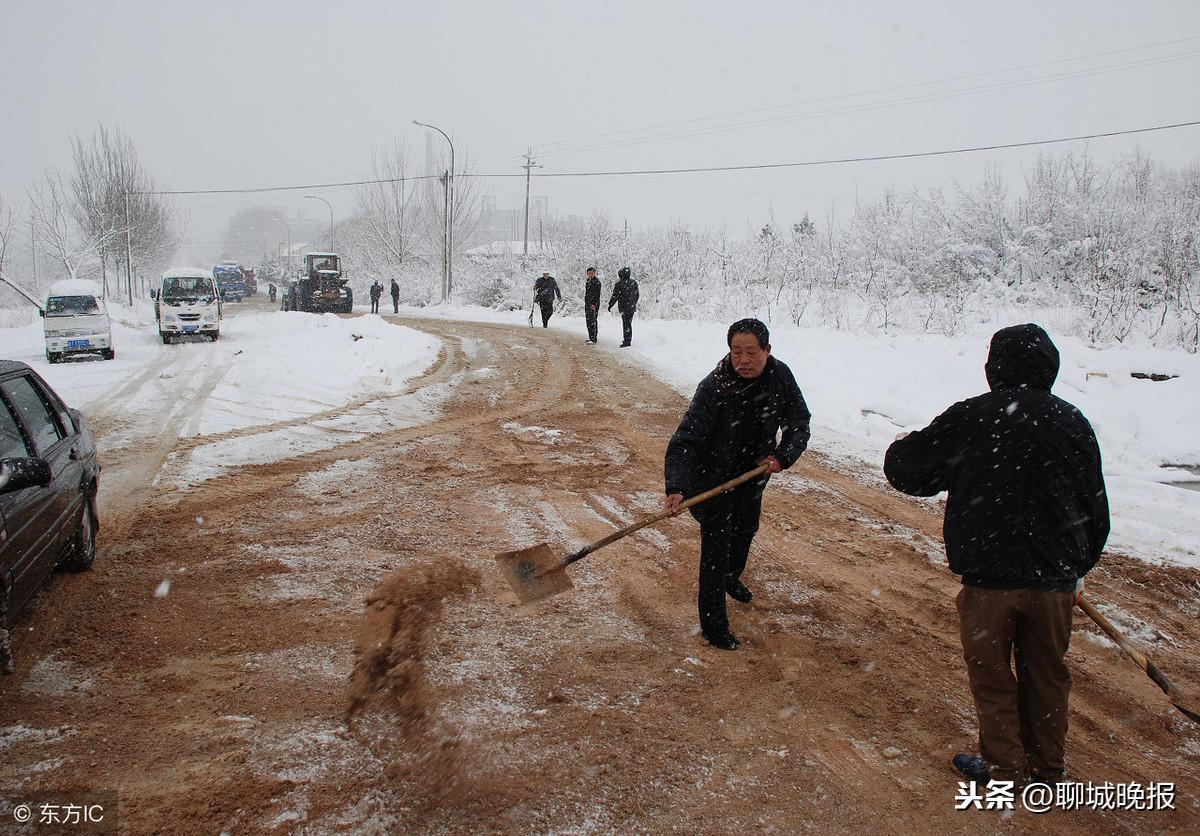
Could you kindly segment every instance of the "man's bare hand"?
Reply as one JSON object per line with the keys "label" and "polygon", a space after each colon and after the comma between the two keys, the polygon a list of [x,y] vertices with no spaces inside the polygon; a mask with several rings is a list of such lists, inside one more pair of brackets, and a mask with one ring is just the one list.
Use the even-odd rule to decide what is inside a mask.
{"label": "man's bare hand", "polygon": [[667,496],[665,502],[665,510],[669,511],[671,516],[675,516],[682,510],[681,505],[684,499],[683,495],[679,493],[674,493]]}
{"label": "man's bare hand", "polygon": [[778,459],[774,455],[769,455],[760,462],[760,465],[764,464],[768,466],[767,474],[771,474],[782,472],[782,466]]}

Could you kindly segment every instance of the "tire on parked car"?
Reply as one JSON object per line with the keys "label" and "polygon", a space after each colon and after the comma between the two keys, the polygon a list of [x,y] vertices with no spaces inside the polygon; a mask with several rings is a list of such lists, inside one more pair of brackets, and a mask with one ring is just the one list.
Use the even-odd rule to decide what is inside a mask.
{"label": "tire on parked car", "polygon": [[95,556],[95,539],[96,527],[90,498],[85,497],[78,527],[67,552],[60,561],[59,566],[63,570],[71,572],[79,572],[89,570],[93,564]]}

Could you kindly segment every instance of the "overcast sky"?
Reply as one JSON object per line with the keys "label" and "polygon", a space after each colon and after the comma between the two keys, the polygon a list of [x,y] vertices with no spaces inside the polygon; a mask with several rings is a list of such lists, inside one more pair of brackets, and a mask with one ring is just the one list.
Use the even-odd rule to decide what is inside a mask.
{"label": "overcast sky", "polygon": [[[413,119],[434,123],[453,136],[459,161],[482,173],[520,174],[521,152],[529,145],[545,172],[722,166],[906,153],[1125,130],[1200,119],[1200,2],[1174,2],[797,2],[521,2],[252,2],[74,2],[0,0],[3,143],[0,152],[0,199],[22,210],[26,188],[44,167],[67,167],[71,134],[90,135],[99,123],[120,127],[132,137],[151,175],[169,189],[251,187],[358,179],[368,173],[372,149],[399,137],[420,162],[427,133]],[[872,199],[885,189],[977,182],[987,163],[998,163],[1013,187],[1039,148],[912,160],[734,173],[534,180],[533,194],[549,197],[551,211],[586,215],[600,209],[634,227],[677,221],[741,231],[774,213],[784,223],[809,213],[819,221],[832,205],[844,217],[857,198]],[[178,198],[198,242],[217,237],[232,210],[267,202],[324,219],[327,209],[299,193],[253,197]],[[1140,149],[1169,167],[1200,162],[1200,127],[1091,141],[1089,150],[1102,161]],[[523,202],[523,180],[483,180],[499,208],[518,208]],[[350,189],[320,191],[343,217],[353,207]]]}

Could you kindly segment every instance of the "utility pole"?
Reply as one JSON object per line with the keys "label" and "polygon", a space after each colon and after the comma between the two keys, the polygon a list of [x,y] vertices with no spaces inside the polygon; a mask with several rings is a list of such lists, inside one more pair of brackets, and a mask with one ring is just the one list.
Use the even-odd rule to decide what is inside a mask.
{"label": "utility pole", "polygon": [[125,190],[124,195],[125,225],[126,251],[127,285],[128,283],[128,298],[131,308],[133,304],[133,275],[131,255],[131,231],[129,205],[129,192]]}
{"label": "utility pole", "polygon": [[537,167],[543,167],[538,164],[534,163],[531,156],[532,149],[529,147],[525,156],[526,162],[522,167],[526,172],[525,208],[524,219],[524,240],[523,255],[528,255],[529,210],[530,194],[530,183],[531,169]]}
{"label": "utility pole", "polygon": [[36,233],[34,218],[31,211],[30,221],[31,241],[31,248],[35,281],[35,287],[40,287],[40,280],[37,254]]}
{"label": "utility pole", "polygon": [[453,286],[453,269],[452,265],[453,243],[453,230],[455,202],[454,190],[455,154],[453,142],[445,131],[431,124],[413,120],[413,124],[435,130],[445,138],[449,146],[450,152],[449,167],[445,175],[445,208],[446,220],[444,234],[446,257],[444,269],[443,300],[448,302]]}

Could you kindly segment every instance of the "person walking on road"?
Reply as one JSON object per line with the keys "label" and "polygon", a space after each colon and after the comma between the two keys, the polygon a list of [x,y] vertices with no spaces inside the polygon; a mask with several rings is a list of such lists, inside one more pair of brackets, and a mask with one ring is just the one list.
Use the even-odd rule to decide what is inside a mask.
{"label": "person walking on road", "polygon": [[596,344],[598,340],[598,310],[601,299],[601,283],[594,266],[586,269],[586,276],[584,298],[585,317],[588,334],[588,343]]}
{"label": "person walking on road", "polygon": [[383,286],[377,280],[372,283],[370,290],[371,313],[378,314],[380,300],[383,290]]}
{"label": "person walking on road", "polygon": [[618,280],[614,286],[607,308],[610,312],[616,303],[622,319],[623,329],[623,341],[619,347],[630,347],[632,337],[632,320],[635,313],[639,297],[638,283],[631,276],[630,267],[621,267],[618,273]]}
{"label": "person walking on road", "polygon": [[400,294],[400,288],[394,277],[390,284],[390,293],[392,301],[394,314],[398,314],[398,305]]}
{"label": "person walking on road", "polygon": [[757,319],[743,319],[733,324],[726,333],[729,352],[699,385],[687,411],[669,443],[665,454],[666,509],[677,514],[685,497],[698,494],[766,463],[769,473],[689,509],[701,529],[698,608],[702,635],[714,647],[733,650],[741,644],[730,630],[726,607],[726,594],[746,604],[754,597],[741,578],[747,563],[750,546],[759,524],[762,494],[771,474],[791,467],[807,447],[810,436],[810,411],[789,367],[772,356],[768,328]]}
{"label": "person walking on road", "polygon": [[985,368],[990,392],[953,404],[924,429],[899,436],[885,453],[884,472],[891,485],[904,493],[928,497],[947,490],[943,532],[950,570],[963,578],[957,600],[962,648],[978,719],[979,755],[958,754],[953,765],[969,779],[985,785],[989,780],[1056,784],[1064,779],[1070,674],[1064,660],[1070,641],[1073,607],[1080,597],[1084,575],[1097,563],[1109,533],[1110,518],[1099,448],[1092,426],[1076,407],[1050,393],[1059,370],[1059,352],[1047,333],[1035,323],[1004,328],[993,335]]}
{"label": "person walking on road", "polygon": [[548,323],[554,309],[554,302],[556,298],[560,304],[562,300],[561,292],[555,278],[551,276],[549,272],[543,272],[542,276],[536,280],[534,290],[536,302],[539,305],[544,328],[548,327]]}

